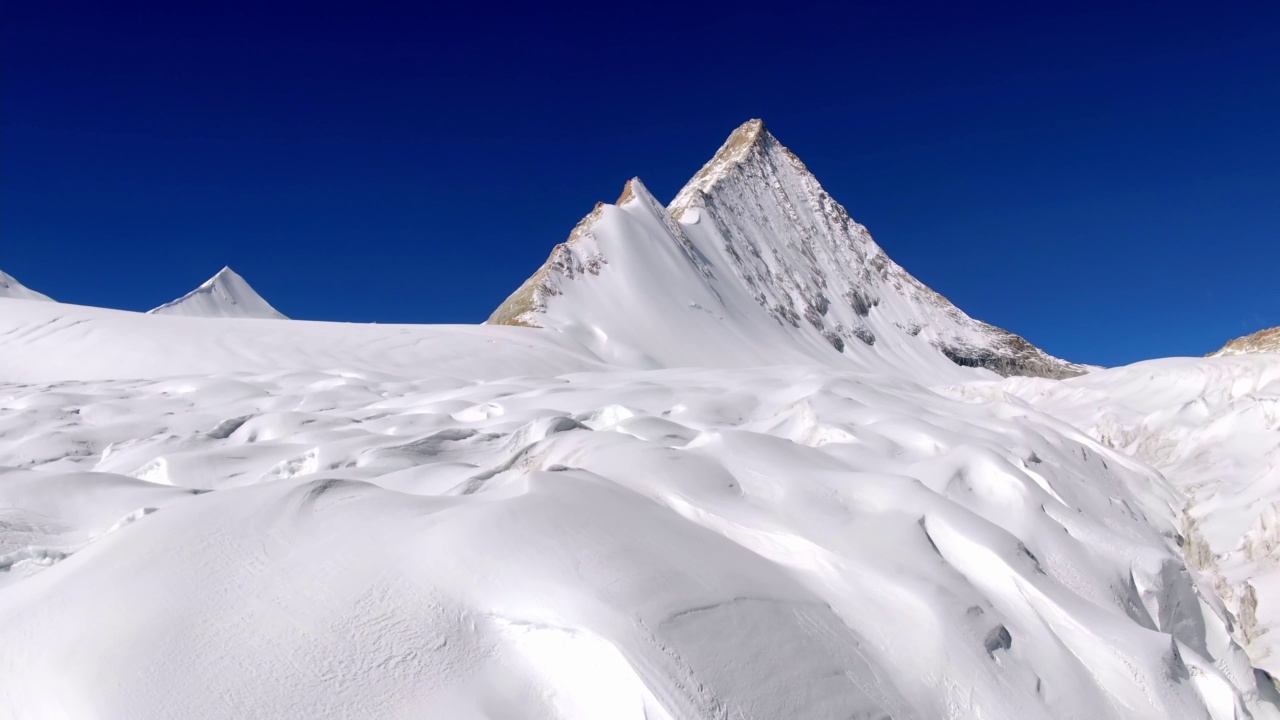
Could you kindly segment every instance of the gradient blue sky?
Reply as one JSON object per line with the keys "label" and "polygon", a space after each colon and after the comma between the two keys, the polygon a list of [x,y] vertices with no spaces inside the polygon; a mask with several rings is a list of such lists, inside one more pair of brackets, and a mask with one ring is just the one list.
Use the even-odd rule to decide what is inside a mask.
{"label": "gradient blue sky", "polygon": [[596,200],[612,200],[633,174],[667,200],[742,120],[760,116],[900,264],[974,316],[1018,332],[1051,352],[1078,361],[1113,365],[1155,356],[1204,354],[1230,338],[1280,322],[1280,2],[1175,8],[1169,3],[858,3],[836,6],[603,3],[571,9],[467,3],[89,3],[9,2],[1,29],[0,268],[61,301],[143,310],[181,295],[228,263],[284,313],[296,318],[391,322],[479,322],[536,267]]}

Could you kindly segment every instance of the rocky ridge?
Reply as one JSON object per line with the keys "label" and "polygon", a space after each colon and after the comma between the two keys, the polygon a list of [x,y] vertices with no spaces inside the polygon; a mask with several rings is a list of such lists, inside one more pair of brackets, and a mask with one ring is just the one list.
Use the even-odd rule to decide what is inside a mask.
{"label": "rocky ridge", "polygon": [[1208,355],[1208,357],[1213,357],[1235,355],[1250,353],[1280,352],[1280,326],[1259,331],[1230,341],[1222,348]]}

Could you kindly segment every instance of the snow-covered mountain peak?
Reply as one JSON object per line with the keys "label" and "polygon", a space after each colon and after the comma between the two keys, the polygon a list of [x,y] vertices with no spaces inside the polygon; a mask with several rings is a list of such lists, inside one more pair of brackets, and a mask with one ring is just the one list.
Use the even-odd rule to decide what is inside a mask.
{"label": "snow-covered mountain peak", "polygon": [[682,208],[688,206],[696,193],[706,193],[721,179],[737,166],[755,155],[763,153],[769,144],[779,145],[761,119],[753,119],[744,123],[732,132],[718,151],[686,185],[672,203],[673,208]]}
{"label": "snow-covered mountain peak", "polygon": [[26,287],[10,275],[0,269],[0,298],[7,298],[29,300],[48,301],[52,301],[52,298]]}
{"label": "snow-covered mountain peak", "polygon": [[251,318],[284,319],[284,315],[276,310],[249,285],[247,281],[229,267],[225,267],[194,290],[178,299],[150,310],[150,314],[178,315],[196,317],[226,318],[230,317]]}
{"label": "snow-covered mountain peak", "polygon": [[954,365],[984,368],[1005,375],[1071,376],[1087,369],[1052,357],[1015,335],[973,319],[891,261],[863,226],[826,192],[802,161],[771,134],[761,120],[751,120],[739,127],[666,209],[634,178],[614,205],[598,204],[553,251],[547,262],[491,316],[489,323],[552,328],[579,338],[603,356],[649,366],[810,362],[839,365],[850,360],[866,369],[937,370],[939,357]]}

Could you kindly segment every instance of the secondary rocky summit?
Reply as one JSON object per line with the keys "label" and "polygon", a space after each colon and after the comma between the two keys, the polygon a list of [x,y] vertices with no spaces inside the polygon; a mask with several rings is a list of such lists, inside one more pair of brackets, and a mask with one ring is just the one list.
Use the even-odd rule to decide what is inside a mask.
{"label": "secondary rocky summit", "polygon": [[1257,353],[1275,353],[1280,352],[1280,326],[1259,331],[1230,341],[1222,348],[1208,356],[1212,357]]}

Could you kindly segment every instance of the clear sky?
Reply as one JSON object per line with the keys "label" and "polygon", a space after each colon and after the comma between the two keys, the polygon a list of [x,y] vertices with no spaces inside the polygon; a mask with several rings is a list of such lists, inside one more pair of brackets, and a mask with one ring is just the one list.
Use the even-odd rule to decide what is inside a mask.
{"label": "clear sky", "polygon": [[557,10],[555,2],[510,6],[479,3],[141,3],[68,1],[7,3],[1,31],[0,266],[26,284],[65,302],[144,310],[183,294],[229,264],[283,312],[295,318],[391,322],[478,322],[538,266],[596,200],[613,200],[627,179],[638,174],[661,199],[669,199],[740,122],[760,116],[901,265],[972,315],[1019,333],[1053,353],[1077,361],[1113,365],[1156,356],[1204,354],[1231,338],[1280,321],[1280,3],[1104,3],[794,3],[601,3]]}

